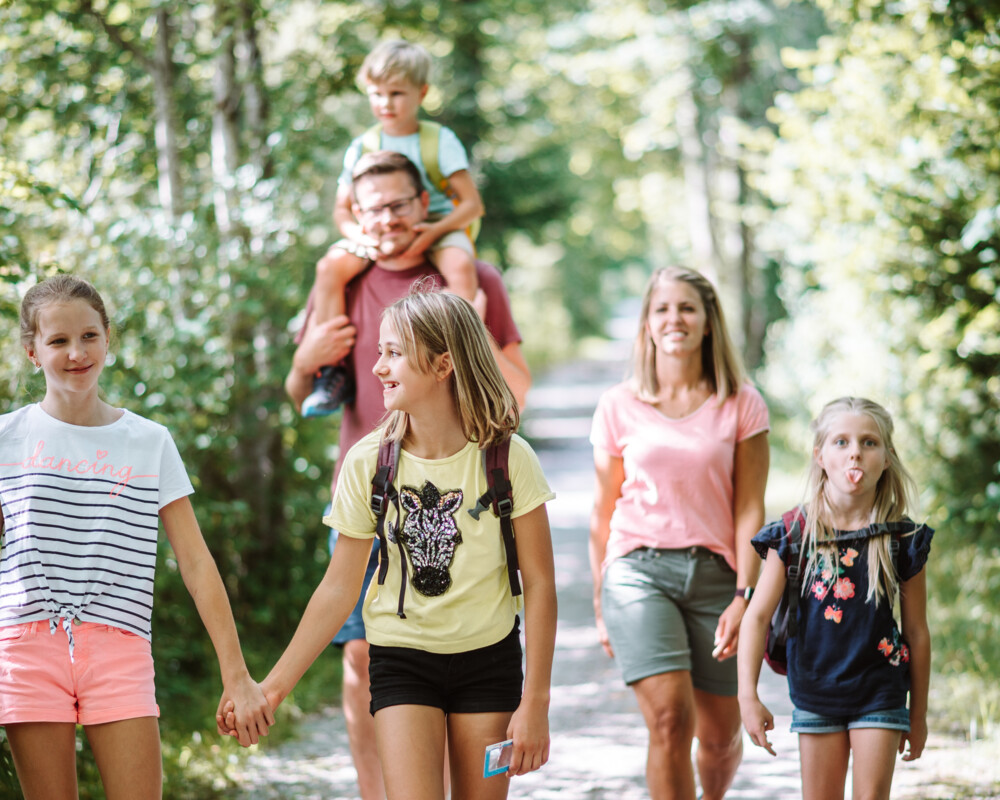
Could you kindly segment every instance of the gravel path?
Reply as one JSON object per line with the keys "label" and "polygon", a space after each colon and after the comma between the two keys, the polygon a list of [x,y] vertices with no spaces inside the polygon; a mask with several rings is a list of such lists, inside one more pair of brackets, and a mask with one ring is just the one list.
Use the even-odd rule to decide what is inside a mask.
{"label": "gravel path", "polygon": [[[632,692],[625,687],[613,662],[601,651],[592,622],[591,587],[587,557],[587,529],[593,477],[591,452],[587,441],[592,411],[600,393],[619,378],[627,345],[615,343],[597,358],[567,366],[545,376],[531,393],[523,430],[534,442],[557,499],[549,506],[556,560],[559,613],[550,719],[552,738],[550,761],[542,770],[513,780],[509,797],[570,800],[636,800],[647,797],[644,779],[646,732]],[[340,710],[330,707],[302,722],[299,739],[274,748],[257,748],[236,768],[241,800],[357,798],[357,791]],[[997,741],[969,745],[933,734],[923,758],[909,765],[900,760],[892,796],[900,798],[1000,798],[1000,748]],[[784,680],[763,668],[760,694],[776,717],[776,730],[771,738],[778,755],[775,759],[745,738],[745,758],[727,798],[796,798],[800,796],[797,741],[789,731],[791,708]]]}

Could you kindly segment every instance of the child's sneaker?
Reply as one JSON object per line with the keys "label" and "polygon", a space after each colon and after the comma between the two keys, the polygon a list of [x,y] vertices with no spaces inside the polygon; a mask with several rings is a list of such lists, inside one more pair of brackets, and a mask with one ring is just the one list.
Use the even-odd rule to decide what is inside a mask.
{"label": "child's sneaker", "polygon": [[355,389],[353,378],[348,369],[342,366],[326,366],[321,368],[314,381],[312,393],[303,401],[301,413],[304,418],[327,416],[335,412],[341,405],[354,399]]}

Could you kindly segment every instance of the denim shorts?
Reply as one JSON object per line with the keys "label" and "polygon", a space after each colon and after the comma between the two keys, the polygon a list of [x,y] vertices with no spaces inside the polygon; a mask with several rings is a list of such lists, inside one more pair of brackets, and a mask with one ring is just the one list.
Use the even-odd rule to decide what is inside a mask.
{"label": "denim shorts", "polygon": [[[332,644],[342,648],[347,642],[366,638],[366,631],[363,616],[363,607],[368,588],[377,568],[379,553],[378,539],[376,538],[373,543],[361,591],[357,603],[348,618],[332,639]],[[331,528],[328,543],[329,550],[332,555],[339,533]]]}
{"label": "denim shorts", "polygon": [[514,627],[506,637],[495,644],[469,651],[451,654],[440,654],[412,648],[371,645],[369,671],[372,715],[382,708],[397,705],[420,705],[440,708],[446,713],[515,712],[521,700],[523,677],[519,624],[516,617]]}
{"label": "denim shorts", "polygon": [[735,657],[720,662],[711,655],[715,647],[714,637],[720,616],[733,600],[736,583],[736,574],[722,556],[701,546],[681,549],[640,548],[612,561],[605,571],[602,587],[602,610],[611,645],[626,683],[631,684],[650,676],[675,671],[690,670],[694,688],[721,696],[735,696],[737,692],[737,667]]}
{"label": "denim shorts", "polygon": [[860,728],[877,728],[904,731],[910,731],[909,714],[908,709],[904,706],[899,708],[875,711],[856,716],[834,717],[818,714],[794,708],[792,718],[791,731],[797,733],[809,733],[820,734],[840,732]]}

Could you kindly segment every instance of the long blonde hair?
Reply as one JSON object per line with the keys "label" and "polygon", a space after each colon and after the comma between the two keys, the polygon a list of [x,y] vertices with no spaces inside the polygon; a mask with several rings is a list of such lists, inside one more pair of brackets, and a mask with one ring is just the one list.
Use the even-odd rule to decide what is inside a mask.
{"label": "long blonde hair", "polygon": [[[835,535],[832,523],[832,511],[825,491],[828,477],[815,456],[832,432],[830,427],[835,416],[842,413],[866,415],[875,423],[886,451],[887,465],[877,484],[869,524],[897,522],[905,519],[916,495],[916,484],[900,460],[892,442],[893,422],[889,412],[879,404],[864,398],[846,396],[828,402],[811,425],[814,436],[814,455],[811,462],[806,491],[806,524],[803,533],[803,546],[809,555],[806,576],[814,576],[819,568],[819,554],[821,550],[832,551],[834,563],[839,565],[839,552],[836,545],[831,545]],[[869,584],[866,602],[875,600],[876,604],[885,596],[892,603],[898,584],[898,577],[891,555],[891,536],[889,532],[868,538],[868,570]],[[807,591],[809,580],[803,582],[803,593]]]}
{"label": "long blonde hair", "polygon": [[[437,358],[446,352],[450,354],[453,370],[449,380],[464,434],[469,440],[477,442],[481,449],[509,437],[519,426],[519,410],[514,396],[500,371],[490,345],[490,335],[472,305],[457,295],[438,291],[434,280],[420,280],[409,293],[384,310],[383,317],[399,338],[403,354],[419,371],[428,372]],[[383,426],[385,439],[402,441],[408,431],[409,415],[397,409],[389,414]]]}
{"label": "long blonde hair", "polygon": [[696,270],[675,266],[658,269],[650,278],[644,291],[637,335],[633,346],[632,369],[632,387],[637,398],[648,403],[655,403],[660,388],[656,374],[656,349],[647,327],[653,291],[662,284],[674,282],[685,282],[696,290],[706,311],[708,333],[702,343],[701,357],[703,374],[710,382],[720,404],[739,391],[745,380],[743,365],[729,335],[723,311],[714,286]]}

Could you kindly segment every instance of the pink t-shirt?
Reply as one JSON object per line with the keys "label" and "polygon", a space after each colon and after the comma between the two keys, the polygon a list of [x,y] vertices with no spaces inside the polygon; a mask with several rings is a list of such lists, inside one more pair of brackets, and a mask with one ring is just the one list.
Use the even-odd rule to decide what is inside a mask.
{"label": "pink t-shirt", "polygon": [[692,414],[679,419],[668,418],[650,404],[638,400],[625,382],[605,392],[597,405],[590,443],[623,460],[625,479],[611,519],[605,565],[639,547],[666,548],[704,547],[722,555],[735,570],[735,532],[733,514],[733,475],[736,443],[769,429],[768,410],[759,392],[749,383],[719,406],[714,395]]}

